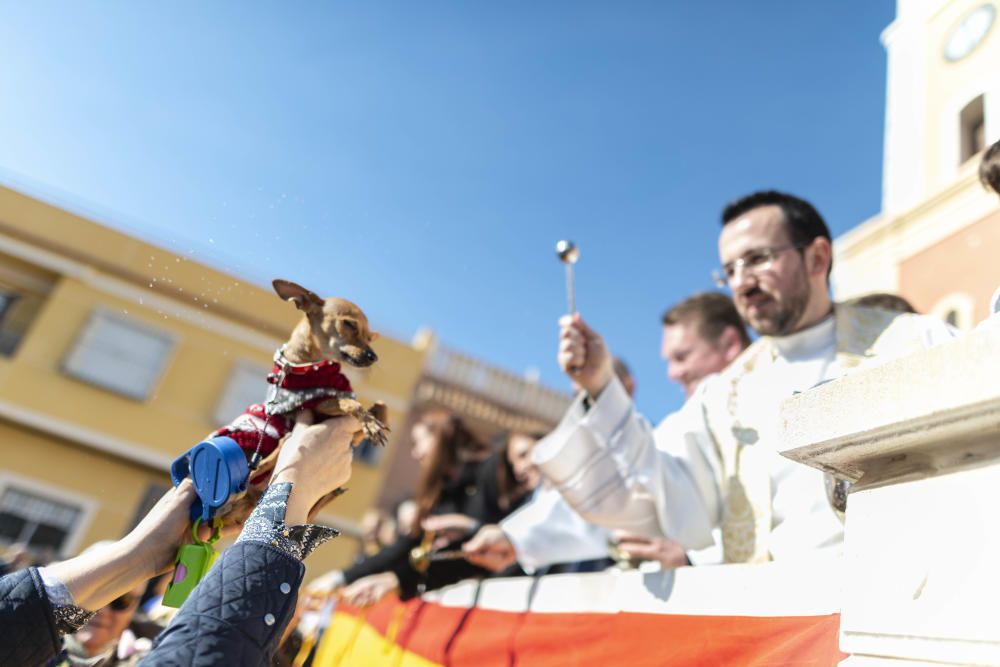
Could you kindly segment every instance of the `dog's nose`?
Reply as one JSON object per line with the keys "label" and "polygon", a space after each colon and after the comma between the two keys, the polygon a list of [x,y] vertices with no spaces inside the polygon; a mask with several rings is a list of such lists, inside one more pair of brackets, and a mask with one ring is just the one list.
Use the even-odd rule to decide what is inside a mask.
{"label": "dog's nose", "polygon": [[365,360],[369,363],[373,363],[379,359],[372,349],[368,349],[365,353]]}

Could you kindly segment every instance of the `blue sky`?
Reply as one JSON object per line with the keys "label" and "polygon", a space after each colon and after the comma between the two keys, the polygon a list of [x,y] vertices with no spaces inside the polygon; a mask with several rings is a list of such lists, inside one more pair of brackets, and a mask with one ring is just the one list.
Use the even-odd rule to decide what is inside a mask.
{"label": "blue sky", "polygon": [[293,278],[323,294],[344,296],[360,303],[380,330],[408,340],[420,326],[430,326],[446,344],[519,373],[537,367],[546,385],[568,388],[555,363],[556,320],[565,307],[563,272],[553,254],[554,241],[568,236],[581,247],[576,296],[582,313],[633,366],[639,381],[638,405],[654,421],[681,404],[681,393],[667,382],[659,355],[659,316],[666,307],[694,291],[712,288],[709,273],[717,260],[718,213],[726,201],[764,186],[784,189],[813,200],[838,235],[879,211],[886,56],[877,38],[894,16],[892,0],[833,2],[442,2],[61,2],[0,0],[0,181],[262,284],[275,277]]}

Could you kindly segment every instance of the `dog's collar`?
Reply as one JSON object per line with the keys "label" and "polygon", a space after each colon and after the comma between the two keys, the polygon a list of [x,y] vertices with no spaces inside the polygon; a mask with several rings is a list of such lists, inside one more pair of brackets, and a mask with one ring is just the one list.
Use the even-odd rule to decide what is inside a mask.
{"label": "dog's collar", "polygon": [[338,372],[340,368],[340,363],[330,360],[322,360],[318,362],[309,362],[296,364],[291,362],[286,359],[283,353],[284,349],[284,344],[276,350],[273,358],[274,364],[273,373],[282,372],[286,374],[303,375],[318,371],[333,366]]}
{"label": "dog's collar", "polygon": [[273,368],[267,379],[269,383],[279,388],[293,390],[320,388],[330,388],[342,392],[353,392],[349,378],[341,372],[341,365],[337,362],[329,360],[299,364],[290,363],[283,355],[283,346],[275,352]]}

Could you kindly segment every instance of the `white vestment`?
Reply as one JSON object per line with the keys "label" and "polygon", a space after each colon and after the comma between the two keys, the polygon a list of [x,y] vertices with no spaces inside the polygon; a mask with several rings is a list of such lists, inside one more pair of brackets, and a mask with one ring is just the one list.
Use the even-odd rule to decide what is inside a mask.
{"label": "white vestment", "polygon": [[[608,528],[587,522],[569,506],[557,489],[544,482],[530,501],[500,522],[500,526],[511,541],[517,553],[518,564],[528,573],[549,565],[593,560],[608,557],[610,532]],[[542,526],[535,523],[541,515],[546,519]]]}
{"label": "white vestment", "polygon": [[[587,521],[571,508],[558,490],[546,481],[542,483],[530,501],[504,519],[499,524],[515,548],[519,565],[530,574],[543,567],[559,564],[593,560],[608,557],[612,530]],[[721,537],[715,529],[713,536],[714,543],[706,549],[688,551],[688,557],[693,565],[714,565],[722,562]]]}
{"label": "white vestment", "polygon": [[[828,503],[822,472],[781,457],[779,405],[786,397],[841,375],[852,367],[884,361],[951,338],[954,331],[934,318],[838,305],[834,314],[808,329],[786,337],[762,337],[720,374],[705,378],[683,408],[667,417],[654,431],[636,409],[616,378],[587,411],[577,399],[554,431],[535,446],[533,457],[536,465],[572,508],[587,521],[651,536],[669,536],[689,551],[713,546],[713,528],[737,560],[779,559],[841,544],[843,526]],[[546,532],[557,533],[564,518],[559,502],[527,505],[518,516],[519,535],[510,535],[516,546],[533,525],[538,542]]]}

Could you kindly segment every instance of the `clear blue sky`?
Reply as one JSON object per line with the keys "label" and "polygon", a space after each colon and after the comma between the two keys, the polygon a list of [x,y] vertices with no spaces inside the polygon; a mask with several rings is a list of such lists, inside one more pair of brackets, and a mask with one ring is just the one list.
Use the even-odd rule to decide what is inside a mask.
{"label": "clear blue sky", "polygon": [[577,279],[579,309],[637,371],[640,408],[655,421],[682,402],[659,361],[659,315],[670,303],[711,285],[720,210],[725,201],[763,186],[785,189],[813,200],[838,235],[879,211],[886,56],[877,37],[894,16],[892,0],[817,2],[479,2],[72,2],[0,0],[0,180],[259,283],[281,276],[359,302],[380,329],[407,340],[420,326],[429,326],[449,345],[517,372],[536,366],[549,386],[568,388],[555,363],[556,321],[565,306],[562,268],[552,254],[555,240],[569,236],[582,250]]}

